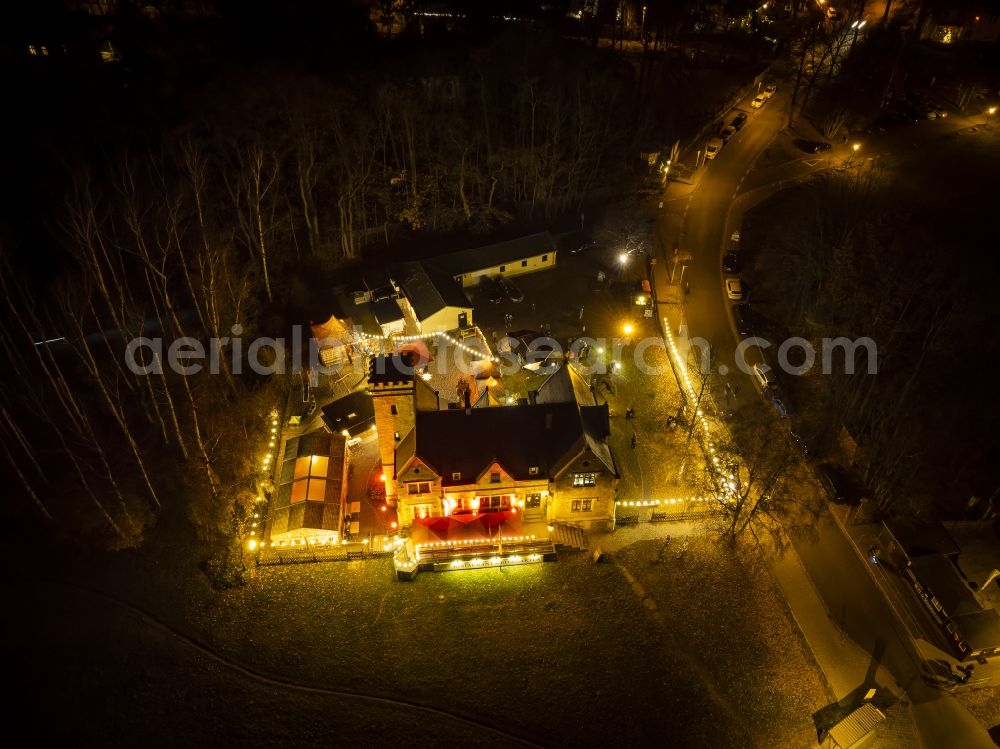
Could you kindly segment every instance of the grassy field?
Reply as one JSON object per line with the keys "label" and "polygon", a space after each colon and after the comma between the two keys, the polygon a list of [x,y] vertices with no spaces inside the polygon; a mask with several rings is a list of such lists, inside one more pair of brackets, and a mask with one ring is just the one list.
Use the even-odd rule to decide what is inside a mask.
{"label": "grassy field", "polygon": [[[511,569],[425,574],[412,584],[394,583],[388,560],[261,568],[246,587],[221,593],[211,592],[194,570],[138,555],[107,560],[97,589],[85,590],[74,584],[32,584],[17,592],[30,616],[16,619],[14,641],[40,644],[23,650],[13,669],[24,699],[23,709],[41,735],[62,734],[101,743],[266,745],[302,743],[379,745],[404,739],[409,746],[619,746],[802,747],[816,741],[809,715],[828,701],[763,573],[744,569],[726,550],[695,541],[685,555],[653,565],[661,542],[648,540],[619,551],[614,562],[595,565],[582,553],[563,553],[557,563]],[[627,577],[639,581],[658,606],[658,618]]]}

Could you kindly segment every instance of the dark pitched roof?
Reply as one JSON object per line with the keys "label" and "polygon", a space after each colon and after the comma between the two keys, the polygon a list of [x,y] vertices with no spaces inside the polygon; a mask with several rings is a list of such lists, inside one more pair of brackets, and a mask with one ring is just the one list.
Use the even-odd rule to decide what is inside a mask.
{"label": "dark pitched roof", "polygon": [[948,616],[962,615],[979,611],[981,607],[954,565],[948,558],[940,554],[929,554],[916,557],[911,560],[912,569],[918,580],[934,594]]}
{"label": "dark pitched roof", "polygon": [[438,257],[428,262],[428,265],[445,270],[451,274],[467,273],[543,254],[550,254],[556,251],[554,240],[548,231]]}
{"label": "dark pitched roof", "polygon": [[394,297],[377,301],[372,303],[372,310],[376,320],[381,325],[402,320],[404,316],[402,311]]}
{"label": "dark pitched roof", "polygon": [[324,406],[321,411],[323,422],[332,433],[339,434],[346,429],[353,436],[369,428],[374,422],[374,409],[371,395],[363,391],[355,391]]}
{"label": "dark pitched roof", "polygon": [[596,400],[590,387],[585,378],[568,362],[546,378],[539,387],[535,395],[536,403],[577,402],[583,405],[596,405]]}
{"label": "dark pitched roof", "polygon": [[405,262],[393,266],[393,276],[420,320],[424,320],[446,307],[473,308],[467,298],[451,276],[436,272],[428,272],[420,262]]}
{"label": "dark pitched roof", "polygon": [[[518,481],[533,478],[529,471],[530,467],[539,467],[539,476],[552,476],[589,445],[596,456],[617,476],[617,472],[607,444],[594,445],[594,435],[609,432],[607,407],[579,407],[576,402],[417,412],[414,444],[401,444],[398,454],[397,469],[414,454],[441,475],[443,485],[467,484],[474,481],[496,461]],[[461,473],[461,480],[451,481],[452,473]]]}
{"label": "dark pitched roof", "polygon": [[943,524],[937,521],[922,521],[909,518],[895,518],[884,521],[884,524],[909,557],[934,553],[946,555],[957,555],[961,551]]}
{"label": "dark pitched roof", "polygon": [[973,652],[979,650],[1000,647],[1000,614],[994,608],[988,608],[977,612],[961,615],[953,618],[953,622],[959,630],[963,639],[969,646]]}

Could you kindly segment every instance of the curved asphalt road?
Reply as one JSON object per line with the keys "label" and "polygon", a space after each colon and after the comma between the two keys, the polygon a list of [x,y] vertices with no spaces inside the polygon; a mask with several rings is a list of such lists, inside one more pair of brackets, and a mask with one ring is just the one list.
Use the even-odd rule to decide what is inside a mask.
{"label": "curved asphalt road", "polygon": [[[700,337],[713,344],[712,372],[719,372],[723,364],[729,373],[713,378],[712,390],[717,406],[731,411],[749,409],[740,416],[747,418],[773,418],[769,407],[765,407],[750,377],[735,368],[736,333],[723,286],[720,255],[735,247],[729,238],[747,209],[815,169],[827,167],[841,158],[847,146],[836,149],[826,157],[807,157],[782,166],[759,170],[748,181],[747,174],[783,125],[787,99],[778,94],[759,112],[751,113],[747,123],[714,160],[705,163],[695,190],[685,201],[664,195],[668,210],[660,215],[660,236],[678,236],[680,249],[692,255],[683,279],[691,285],[685,306],[690,338]],[[920,678],[921,664],[912,643],[898,631],[896,620],[850,543],[824,509],[814,538],[795,542],[796,550],[829,612],[836,612],[850,636],[891,672],[912,701],[912,714],[921,745],[928,748],[949,746],[982,747],[993,745],[985,731],[955,698],[928,686]],[[953,117],[947,120],[869,136],[865,151],[894,159],[973,123],[964,117]],[[738,110],[750,112],[749,98],[724,119],[729,122]],[[669,274],[671,254],[666,249],[664,259]],[[727,392],[726,382],[739,390]],[[756,362],[752,355],[746,356],[750,364]]]}

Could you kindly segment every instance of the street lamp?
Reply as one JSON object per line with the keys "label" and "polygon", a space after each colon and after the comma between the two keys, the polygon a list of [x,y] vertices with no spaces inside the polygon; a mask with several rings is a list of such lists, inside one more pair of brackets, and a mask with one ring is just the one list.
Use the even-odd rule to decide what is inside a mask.
{"label": "street lamp", "polygon": [[987,113],[986,119],[984,123],[984,126],[988,125],[991,116],[997,112],[997,106],[992,106],[987,109],[986,115]]}
{"label": "street lamp", "polygon": [[634,330],[633,324],[627,323],[623,327],[623,331],[626,336],[628,336],[632,334]]}
{"label": "street lamp", "polygon": [[623,266],[627,263],[628,259],[628,255],[626,253],[623,253],[619,254],[618,259],[619,263]]}
{"label": "street lamp", "polygon": [[852,146],[853,151],[856,153],[858,152],[862,144],[855,142]]}

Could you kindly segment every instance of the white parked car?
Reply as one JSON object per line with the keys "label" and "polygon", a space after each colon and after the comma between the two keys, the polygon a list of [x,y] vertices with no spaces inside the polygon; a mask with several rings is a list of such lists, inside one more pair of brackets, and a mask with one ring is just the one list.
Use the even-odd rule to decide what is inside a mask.
{"label": "white parked car", "polygon": [[706,159],[714,159],[720,152],[724,144],[723,139],[716,137],[710,139],[706,148]]}
{"label": "white parked car", "polygon": [[727,278],[725,282],[726,293],[730,300],[737,301],[742,301],[744,298],[744,289],[741,279],[737,278]]}
{"label": "white parked car", "polygon": [[762,108],[768,99],[768,95],[761,93],[754,98],[751,103],[751,108],[756,109]]}
{"label": "white parked car", "polygon": [[769,100],[776,92],[776,84],[771,84],[764,88],[762,93],[766,95]]}

